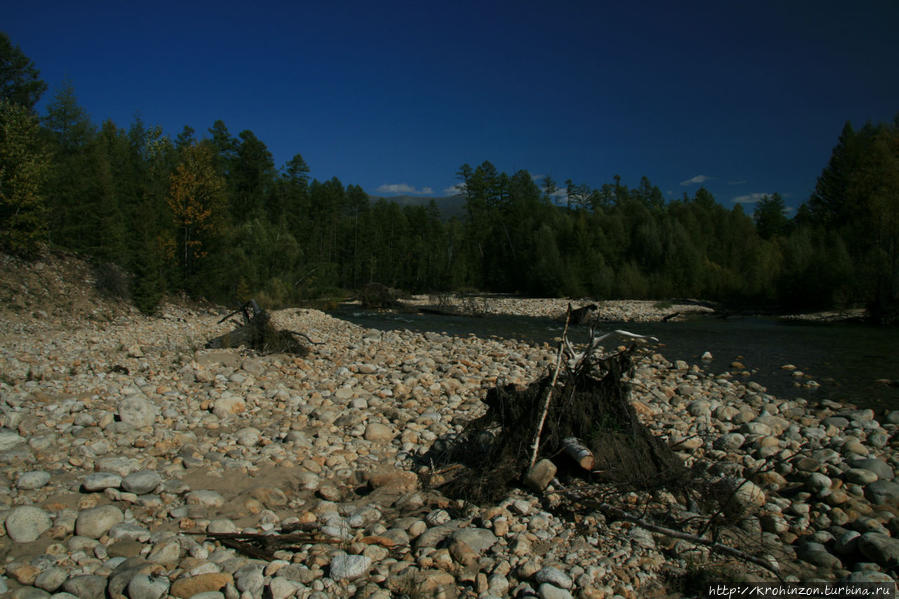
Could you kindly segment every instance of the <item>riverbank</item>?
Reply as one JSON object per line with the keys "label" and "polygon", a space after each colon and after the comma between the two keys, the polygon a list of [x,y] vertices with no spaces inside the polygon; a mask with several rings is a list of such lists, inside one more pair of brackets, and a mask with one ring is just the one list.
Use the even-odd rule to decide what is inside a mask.
{"label": "riverbank", "polygon": [[471,296],[445,295],[437,297],[425,295],[416,295],[399,301],[400,306],[408,308],[435,307],[461,311],[465,313],[522,316],[556,319],[564,322],[569,303],[575,309],[592,305],[596,308],[591,310],[588,319],[595,321],[636,322],[657,322],[681,315],[714,314],[714,309],[700,302],[635,300],[603,300],[556,298],[523,298],[491,295]]}
{"label": "riverbank", "polygon": [[[225,310],[168,304],[156,319],[93,296],[88,288],[60,280],[61,296],[46,296],[37,288],[0,308],[0,490],[1,554],[0,589],[15,597],[124,596],[134,599],[173,597],[306,597],[475,596],[638,597],[675,592],[680,583],[701,575],[771,579],[767,569],[741,565],[735,571],[706,549],[596,514],[578,525],[554,510],[547,497],[520,490],[494,505],[465,506],[423,485],[418,476],[432,473],[421,458],[439,438],[455,433],[484,411],[483,394],[499,381],[526,384],[550,370],[556,348],[515,340],[367,329],[313,310],[282,310],[272,315],[276,324],[319,341],[305,358],[202,348],[204,342],[230,328],[217,322]],[[723,480],[747,480],[743,515],[727,538],[773,558],[788,578],[806,580],[889,580],[896,577],[899,536],[896,434],[899,411],[884,416],[842,404],[815,405],[773,396],[757,383],[650,352],[640,358],[633,377],[631,401],[641,420],[691,467]],[[205,533],[267,533],[306,525],[316,534],[265,557],[248,557]],[[663,506],[673,520],[703,522],[709,515],[672,493],[629,494],[637,508],[646,500]],[[78,318],[67,317],[63,299],[86,309]]]}

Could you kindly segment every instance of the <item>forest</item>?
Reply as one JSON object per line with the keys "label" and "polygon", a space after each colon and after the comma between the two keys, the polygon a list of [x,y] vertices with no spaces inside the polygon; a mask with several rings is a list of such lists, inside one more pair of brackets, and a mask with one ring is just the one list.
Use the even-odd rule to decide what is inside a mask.
{"label": "forest", "polygon": [[740,204],[726,209],[704,188],[671,202],[645,176],[631,188],[617,177],[598,188],[546,178],[537,183],[528,172],[503,173],[489,162],[457,169],[466,211],[461,218],[444,218],[435,202],[417,207],[369,197],[361,187],[335,179],[317,180],[300,153],[279,167],[264,142],[248,129],[234,135],[220,119],[200,133],[187,126],[174,137],[136,117],[125,129],[112,122],[92,123],[69,84],[56,92],[39,115],[35,107],[47,88],[34,64],[0,32],[0,248],[27,258],[48,248],[75,252],[94,261],[109,291],[126,295],[143,311],[151,314],[166,293],[182,292],[231,305],[252,297],[273,308],[322,297],[345,297],[371,281],[410,292],[473,290],[539,296],[610,298],[703,298],[734,306],[787,310],[808,310],[865,306],[874,320],[894,323],[899,313],[899,122],[844,127],[809,199],[790,216],[780,195],[765,196],[748,215]]}

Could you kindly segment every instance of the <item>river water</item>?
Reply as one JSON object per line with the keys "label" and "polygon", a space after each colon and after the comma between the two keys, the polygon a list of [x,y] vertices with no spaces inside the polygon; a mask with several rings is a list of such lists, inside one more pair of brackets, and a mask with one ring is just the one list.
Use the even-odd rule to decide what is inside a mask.
{"label": "river water", "polygon": [[[658,351],[671,361],[684,360],[691,364],[700,364],[708,373],[739,372],[731,363],[740,362],[750,373],[746,380],[756,381],[767,388],[768,392],[785,399],[800,397],[813,401],[828,399],[873,408],[878,411],[899,409],[899,330],[856,323],[812,323],[760,317],[728,318],[699,317],[677,322],[642,323],[604,323],[596,330],[603,332],[619,329],[657,337],[660,341]],[[562,323],[545,318],[506,316],[467,317],[368,311],[351,306],[341,306],[331,315],[370,328],[385,330],[403,329],[439,332],[449,334],[522,339],[535,344],[551,343],[562,334]],[[573,327],[569,336],[573,342],[584,342],[588,335],[587,327]],[[781,367],[790,364],[806,375],[799,378],[793,376],[794,372]],[[713,360],[702,362],[701,357],[706,350],[712,354]],[[810,388],[798,382],[806,383],[811,380],[821,386]],[[891,386],[883,380],[894,380]]]}

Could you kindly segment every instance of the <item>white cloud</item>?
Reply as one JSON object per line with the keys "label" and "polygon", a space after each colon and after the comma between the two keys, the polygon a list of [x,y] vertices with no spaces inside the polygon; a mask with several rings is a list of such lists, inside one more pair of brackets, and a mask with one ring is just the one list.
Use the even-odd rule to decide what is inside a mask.
{"label": "white cloud", "polygon": [[734,203],[739,203],[743,204],[750,203],[756,203],[762,200],[765,196],[769,196],[772,194],[758,192],[739,196],[733,198],[732,201]]}
{"label": "white cloud", "polygon": [[464,183],[458,183],[450,187],[445,188],[442,192],[446,195],[454,196],[456,195],[460,195],[464,193]]}
{"label": "white cloud", "polygon": [[393,194],[426,195],[430,195],[434,193],[432,187],[424,187],[420,190],[412,186],[405,183],[401,183],[399,184],[383,184],[376,189],[376,193]]}
{"label": "white cloud", "polygon": [[711,177],[704,175],[700,174],[693,177],[687,180],[681,182],[680,185],[685,186],[696,184],[701,184],[711,179]]}

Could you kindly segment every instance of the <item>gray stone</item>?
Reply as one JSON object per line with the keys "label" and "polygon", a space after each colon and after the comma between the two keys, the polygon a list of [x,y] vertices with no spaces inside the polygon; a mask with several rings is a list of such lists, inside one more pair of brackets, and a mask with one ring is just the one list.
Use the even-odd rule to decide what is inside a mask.
{"label": "gray stone", "polygon": [[107,581],[105,577],[94,575],[81,575],[70,578],[64,583],[63,587],[65,591],[74,595],[80,599],[105,599],[105,593]]}
{"label": "gray stone", "polygon": [[542,599],[573,599],[573,597],[568,590],[560,588],[548,583],[542,583],[538,588],[538,596]]}
{"label": "gray stone", "polygon": [[889,503],[895,503],[899,498],[899,484],[892,481],[884,480],[879,480],[870,484],[865,487],[865,496],[873,503],[877,505],[883,505]]}
{"label": "gray stone", "polygon": [[153,563],[169,565],[177,564],[181,555],[181,547],[177,539],[166,540],[155,545],[146,559]]}
{"label": "gray stone", "polygon": [[81,536],[97,539],[107,532],[115,525],[123,521],[124,516],[121,510],[117,507],[113,505],[106,505],[81,511],[77,518],[75,526],[76,533]]}
{"label": "gray stone", "polygon": [[858,540],[862,535],[857,531],[851,530],[845,532],[838,536],[833,546],[836,553],[840,555],[850,555],[854,553],[858,546]]}
{"label": "gray stone", "polygon": [[456,531],[452,536],[452,540],[464,543],[477,553],[482,554],[492,547],[499,540],[491,530],[482,528],[464,528]]}
{"label": "gray stone", "polygon": [[239,532],[239,529],[235,523],[231,520],[222,518],[213,520],[207,525],[207,532],[218,534],[225,533],[234,533]]}
{"label": "gray stone", "polygon": [[252,563],[239,569],[234,573],[235,583],[238,590],[250,593],[255,596],[261,593],[264,583],[263,566],[257,563]]}
{"label": "gray stone", "polygon": [[122,483],[122,478],[119,474],[111,472],[97,472],[86,475],[82,481],[82,488],[87,492],[93,492],[102,491],[108,488],[119,488]]}
{"label": "gray stone", "polygon": [[261,439],[261,432],[257,429],[253,427],[245,427],[236,432],[236,436],[239,445],[246,447],[253,447],[259,443]]}
{"label": "gray stone", "polygon": [[187,504],[192,505],[198,505],[209,508],[215,508],[222,507],[225,502],[225,498],[218,492],[210,490],[196,490],[187,494],[185,499]]}
{"label": "gray stone", "polygon": [[558,568],[551,566],[546,566],[539,570],[535,576],[535,580],[539,583],[548,583],[556,587],[566,589],[570,589],[573,584],[572,578]]}
{"label": "gray stone", "polygon": [[877,474],[870,470],[859,468],[851,468],[844,473],[844,478],[847,482],[862,485],[866,485],[875,482],[878,478]]}
{"label": "gray stone", "polygon": [[140,465],[136,459],[122,456],[112,456],[99,459],[97,462],[98,471],[115,473],[123,477],[138,469]]}
{"label": "gray stone", "polygon": [[135,428],[151,427],[154,423],[159,413],[159,408],[153,403],[141,395],[137,394],[131,394],[118,403],[118,414],[121,421]]}
{"label": "gray stone", "polygon": [[742,447],[745,442],[745,437],[743,434],[736,432],[728,433],[723,435],[716,440],[714,445],[718,449],[734,451]]}
{"label": "gray stone", "polygon": [[695,400],[688,404],[687,409],[689,414],[695,417],[703,417],[707,418],[711,416],[711,410],[710,403],[705,400]]}
{"label": "gray stone", "polygon": [[334,581],[343,580],[349,580],[357,578],[363,575],[370,569],[372,564],[371,559],[363,555],[350,555],[343,552],[338,552],[331,558],[330,567],[330,576]]}
{"label": "gray stone", "polygon": [[525,477],[525,483],[532,489],[539,492],[544,490],[550,483],[554,477],[557,471],[555,464],[551,460],[545,459],[540,459],[533,467],[529,469]]}
{"label": "gray stone", "polygon": [[842,568],[842,564],[839,559],[828,552],[824,545],[816,542],[806,542],[797,549],[797,556],[801,559],[811,564],[832,569]]}
{"label": "gray stone", "polygon": [[805,485],[808,490],[814,493],[820,493],[831,488],[832,484],[832,480],[828,477],[818,472],[811,472],[806,479]]}
{"label": "gray stone", "polygon": [[20,444],[25,442],[25,439],[13,431],[6,429],[0,430],[0,452],[7,451]]}
{"label": "gray stone", "polygon": [[29,586],[18,588],[10,595],[11,599],[47,599],[51,597],[50,593],[41,589]]}
{"label": "gray stone", "polygon": [[40,508],[33,506],[20,506],[13,509],[6,518],[5,524],[7,533],[12,540],[18,543],[28,543],[36,540],[51,527],[51,521],[47,512]]}
{"label": "gray stone", "polygon": [[33,490],[38,489],[48,484],[51,478],[50,472],[42,471],[30,471],[22,473],[17,477],[16,484],[17,488],[25,490]]}
{"label": "gray stone", "polygon": [[301,586],[300,584],[281,576],[275,576],[271,581],[268,586],[269,591],[272,599],[287,599],[295,594],[295,593]]}
{"label": "gray stone", "polygon": [[848,461],[853,468],[860,468],[868,470],[877,474],[878,479],[890,481],[894,479],[894,469],[884,461],[876,458],[857,458]]}
{"label": "gray stone", "polygon": [[61,567],[51,567],[38,574],[33,585],[39,588],[52,593],[60,588],[68,578],[68,572]]}
{"label": "gray stone", "polygon": [[142,470],[127,475],[122,481],[122,488],[127,491],[140,495],[152,492],[161,484],[162,480],[159,474],[152,470]]}
{"label": "gray stone", "polygon": [[899,539],[894,539],[884,534],[873,532],[862,534],[858,541],[858,547],[862,555],[886,568],[891,568],[899,564]]}
{"label": "gray stone", "polygon": [[375,422],[370,422],[366,427],[364,434],[365,440],[375,442],[382,442],[391,440],[394,435],[394,431],[388,426]]}
{"label": "gray stone", "polygon": [[128,595],[130,599],[160,599],[166,595],[170,585],[168,579],[163,577],[150,576],[146,574],[137,573],[131,580],[128,585]]}

